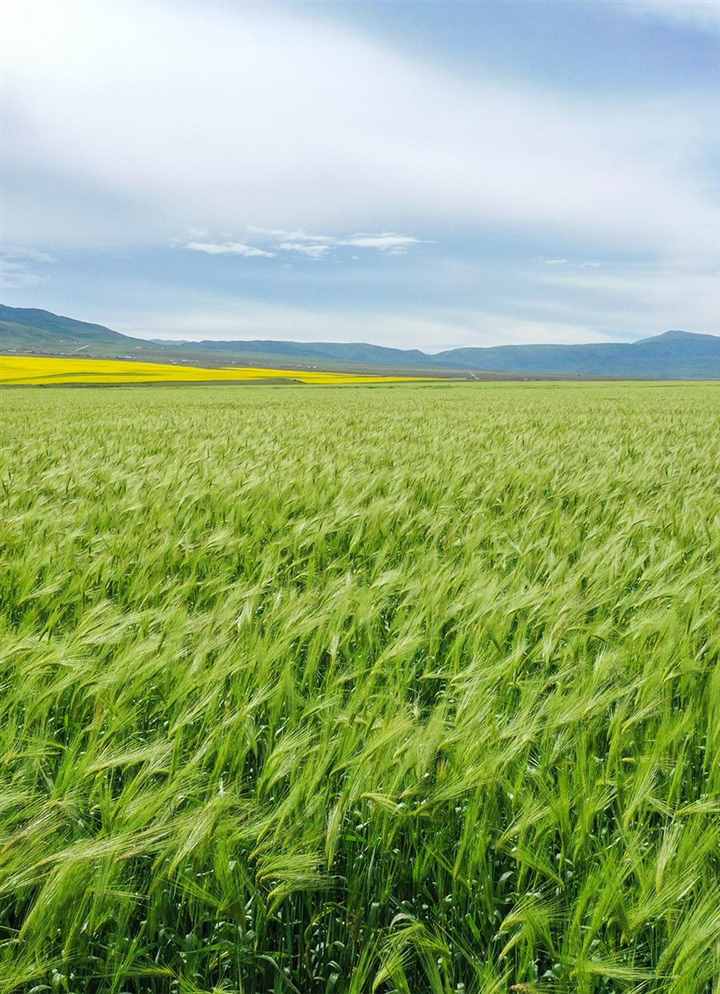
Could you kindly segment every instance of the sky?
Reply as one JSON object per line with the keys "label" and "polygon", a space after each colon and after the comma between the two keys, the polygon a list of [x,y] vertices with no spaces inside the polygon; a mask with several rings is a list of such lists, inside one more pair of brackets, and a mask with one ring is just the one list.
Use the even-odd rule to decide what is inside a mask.
{"label": "sky", "polygon": [[632,341],[673,328],[720,334],[720,0],[325,0],[321,2],[205,0],[25,0],[4,10],[0,51],[0,303],[46,309],[102,324],[139,337],[359,341],[432,350],[526,342]]}

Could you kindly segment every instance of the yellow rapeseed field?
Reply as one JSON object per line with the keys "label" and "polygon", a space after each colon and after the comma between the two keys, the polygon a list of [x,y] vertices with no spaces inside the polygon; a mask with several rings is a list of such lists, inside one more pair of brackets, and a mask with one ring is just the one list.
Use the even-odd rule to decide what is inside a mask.
{"label": "yellow rapeseed field", "polygon": [[336,372],[286,370],[270,368],[237,367],[229,368],[205,368],[127,360],[83,358],[79,357],[59,358],[28,356],[0,356],[0,384],[37,385],[98,383],[107,384],[165,382],[256,381],[285,380],[310,384],[336,384],[379,383],[409,381],[421,378],[404,376],[378,376]]}

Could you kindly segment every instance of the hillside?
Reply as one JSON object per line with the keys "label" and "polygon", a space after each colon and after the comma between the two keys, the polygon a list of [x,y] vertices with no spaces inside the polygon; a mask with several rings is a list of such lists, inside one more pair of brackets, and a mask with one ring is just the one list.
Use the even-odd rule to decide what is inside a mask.
{"label": "hillside", "polygon": [[184,347],[208,352],[248,356],[281,357],[305,362],[312,361],[347,362],[386,367],[418,365],[425,368],[435,358],[417,349],[406,350],[363,343],[343,343],[297,342],[263,340],[235,341],[220,341],[204,340],[196,343],[183,343]]}
{"label": "hillside", "polygon": [[456,349],[433,356],[434,362],[454,368],[534,375],[551,373],[576,377],[707,378],[720,378],[720,337],[674,330],[632,343],[610,343],[571,345],[527,345]]}
{"label": "hillside", "polygon": [[288,368],[324,368],[329,370],[414,372],[501,376],[553,376],[579,378],[720,379],[720,336],[675,330],[631,343],[611,343],[564,345],[515,345],[479,348],[457,348],[430,355],[418,349],[405,350],[364,343],[295,342],[270,340],[181,341],[139,340],[97,324],[92,324],[42,310],[0,306],[0,352],[25,354],[32,353],[65,355],[81,351],[88,355],[120,356],[203,365],[239,364]]}
{"label": "hillside", "polygon": [[101,325],[84,322],[43,310],[30,308],[16,308],[0,305],[0,348],[4,351],[63,351],[100,346],[115,349],[123,348],[123,344],[137,344],[135,340]]}

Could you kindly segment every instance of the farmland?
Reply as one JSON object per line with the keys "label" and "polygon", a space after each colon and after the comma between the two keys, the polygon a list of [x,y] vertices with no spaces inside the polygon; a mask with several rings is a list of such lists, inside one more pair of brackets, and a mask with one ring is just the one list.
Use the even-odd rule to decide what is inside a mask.
{"label": "farmland", "polygon": [[0,991],[292,994],[502,994],[514,992],[710,994],[720,973],[720,629],[720,385],[545,383],[234,388],[228,386],[66,391],[0,390]]}
{"label": "farmland", "polygon": [[0,355],[0,385],[26,386],[31,385],[106,384],[235,382],[233,383],[276,381],[339,385],[346,384],[394,382],[418,378],[393,375],[373,375],[315,370],[288,370],[272,368],[239,366],[202,368],[198,366],[128,360],[75,357],[53,357]]}

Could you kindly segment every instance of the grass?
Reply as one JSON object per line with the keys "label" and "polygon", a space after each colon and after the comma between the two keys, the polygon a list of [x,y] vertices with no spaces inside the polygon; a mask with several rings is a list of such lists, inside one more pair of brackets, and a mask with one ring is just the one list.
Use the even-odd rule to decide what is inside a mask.
{"label": "grass", "polygon": [[292,994],[500,994],[518,992],[709,994],[720,990],[720,669],[718,665],[720,385],[501,384],[308,390],[197,388],[0,392],[0,991]]}
{"label": "grass", "polygon": [[218,367],[208,368],[127,360],[70,357],[66,358],[0,355],[0,385],[33,385],[163,383],[248,382],[283,380],[297,383],[334,385],[368,383],[387,383],[416,380],[422,378],[392,375],[369,375],[311,370],[286,370],[271,368],[241,367]]}

